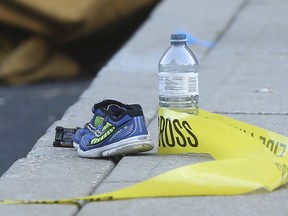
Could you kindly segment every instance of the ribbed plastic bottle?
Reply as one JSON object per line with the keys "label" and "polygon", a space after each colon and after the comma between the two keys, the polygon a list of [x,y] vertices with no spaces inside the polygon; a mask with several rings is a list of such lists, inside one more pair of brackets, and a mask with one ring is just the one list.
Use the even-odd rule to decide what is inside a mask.
{"label": "ribbed plastic bottle", "polygon": [[198,70],[199,64],[197,59],[193,53],[186,44],[187,39],[185,34],[172,34],[170,40],[171,44],[167,51],[161,57],[158,65],[159,75],[159,106],[192,114],[198,114],[198,103],[199,93],[198,74]]}

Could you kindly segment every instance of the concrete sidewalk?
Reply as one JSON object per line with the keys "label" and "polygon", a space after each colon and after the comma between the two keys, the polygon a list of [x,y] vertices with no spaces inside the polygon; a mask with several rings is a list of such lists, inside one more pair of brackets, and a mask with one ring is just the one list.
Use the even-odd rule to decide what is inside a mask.
{"label": "concrete sidewalk", "polygon": [[[288,105],[286,96],[288,88],[285,82],[287,68],[288,50],[285,46],[288,35],[287,26],[288,2],[283,0],[232,0],[205,0],[201,1],[191,0],[163,0],[155,9],[148,20],[98,74],[90,86],[75,104],[70,107],[62,119],[51,126],[45,135],[41,137],[27,157],[19,160],[0,178],[0,199],[59,199],[77,197],[119,189],[180,166],[210,160],[210,157],[187,155],[172,155],[158,156],[156,147],[152,152],[142,155],[125,157],[116,165],[110,160],[95,160],[79,158],[74,149],[52,148],[55,125],[71,127],[82,125],[90,120],[92,104],[106,98],[112,98],[128,103],[140,103],[143,107],[148,127],[156,146],[158,142],[157,137],[158,83],[157,63],[163,52],[168,48],[170,34],[178,29],[190,32],[196,37],[205,40],[216,41],[217,45],[211,49],[194,44],[191,48],[200,60],[200,107],[212,112],[216,112],[263,127],[287,136]],[[55,205],[26,205],[0,206],[0,215],[59,215],[63,216],[110,215],[258,215],[285,215],[288,209],[286,205],[287,188],[283,187],[272,193],[237,196],[208,196],[173,198],[140,199],[108,202],[88,203],[79,210],[75,206]]]}

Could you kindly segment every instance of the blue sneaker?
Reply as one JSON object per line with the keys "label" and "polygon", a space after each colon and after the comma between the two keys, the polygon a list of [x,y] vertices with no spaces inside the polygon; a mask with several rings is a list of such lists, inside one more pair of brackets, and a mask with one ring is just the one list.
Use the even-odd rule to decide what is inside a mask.
{"label": "blue sneaker", "polygon": [[153,149],[153,143],[147,130],[143,113],[141,106],[136,104],[133,105],[117,104],[114,103],[107,106],[107,108],[101,110],[105,113],[102,124],[98,125],[92,130],[89,129],[89,132],[82,136],[81,140],[79,144],[78,151],[79,156],[91,158],[115,156],[120,155],[136,154],[136,153],[148,151]]}
{"label": "blue sneaker", "polygon": [[[82,136],[83,136],[91,131],[93,131],[93,127],[94,128],[92,124],[91,125],[91,121],[90,123],[86,123],[83,128],[79,128],[75,133],[73,137],[73,147],[76,149],[78,149],[79,145],[81,141]],[[94,116],[93,117],[94,119]]]}
{"label": "blue sneaker", "polygon": [[[78,149],[80,143],[83,136],[88,133],[91,132],[93,132],[96,128],[102,124],[105,116],[105,113],[108,107],[110,107],[110,109],[113,109],[113,107],[117,107],[116,108],[125,106],[126,105],[118,101],[112,100],[105,100],[101,102],[93,105],[92,112],[94,114],[90,122],[85,124],[84,127],[77,130],[73,137],[73,144],[74,148]],[[140,105],[130,105],[133,106],[137,107]]]}

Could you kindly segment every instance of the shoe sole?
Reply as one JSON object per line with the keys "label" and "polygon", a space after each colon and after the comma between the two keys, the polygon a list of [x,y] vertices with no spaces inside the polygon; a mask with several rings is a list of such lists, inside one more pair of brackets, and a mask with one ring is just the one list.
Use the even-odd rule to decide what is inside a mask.
{"label": "shoe sole", "polygon": [[73,141],[73,147],[76,149],[74,150],[78,150],[79,146],[79,144]]}
{"label": "shoe sole", "polygon": [[153,144],[152,140],[149,135],[141,135],[139,136],[131,137],[105,146],[99,148],[95,148],[87,151],[83,151],[79,148],[78,147],[77,151],[80,157],[90,158],[109,157],[114,156],[127,155],[136,154],[141,152],[145,152],[153,149]]}

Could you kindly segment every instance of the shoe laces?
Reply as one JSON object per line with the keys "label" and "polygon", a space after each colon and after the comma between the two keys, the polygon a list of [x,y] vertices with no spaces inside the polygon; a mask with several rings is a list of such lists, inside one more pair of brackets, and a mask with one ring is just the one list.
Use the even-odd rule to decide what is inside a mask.
{"label": "shoe laces", "polygon": [[101,131],[105,130],[104,131],[108,129],[108,128],[112,126],[112,125],[109,121],[109,117],[116,118],[118,117],[127,110],[122,107],[115,104],[111,104],[106,107],[108,108],[104,107],[103,109],[104,113],[104,117],[102,122],[103,123],[97,126],[98,127],[93,127],[93,132],[95,136],[100,136],[103,132]]}

